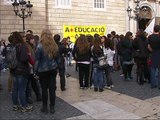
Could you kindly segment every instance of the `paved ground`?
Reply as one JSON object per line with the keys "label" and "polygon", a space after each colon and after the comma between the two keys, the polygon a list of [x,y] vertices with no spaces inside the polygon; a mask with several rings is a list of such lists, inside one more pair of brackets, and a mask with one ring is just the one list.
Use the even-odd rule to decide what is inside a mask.
{"label": "paved ground", "polygon": [[52,114],[42,114],[40,111],[41,106],[41,102],[36,102],[35,100],[35,96],[33,96],[34,104],[33,103],[34,109],[34,110],[30,112],[22,114],[19,110],[18,112],[12,111],[12,106],[11,95],[12,94],[7,91],[7,79],[8,71],[6,72],[2,72],[1,80],[3,85],[3,89],[0,93],[0,119],[13,119],[11,118],[18,119],[65,119],[71,117],[83,115],[84,113],[72,106],[60,98],[58,96],[56,99],[56,105],[55,107],[56,111],[54,115]]}
{"label": "paved ground", "polygon": [[[39,111],[40,107],[40,103],[34,102],[35,110],[31,112],[23,114],[19,112],[13,112],[11,109],[11,105],[12,105],[10,93],[7,92],[7,79],[6,81],[7,74],[2,72],[1,80],[3,85],[3,89],[0,93],[0,119],[57,119],[112,119],[138,119],[142,118],[151,119],[156,119],[160,118],[160,89],[151,89],[149,84],[147,82],[142,86],[138,85],[134,79],[128,82],[124,81],[123,77],[119,77],[120,71],[112,74],[115,87],[111,90],[106,90],[101,93],[92,91],[93,89],[84,90],[80,90],[79,87],[77,76],[78,73],[75,70],[73,66],[68,68],[70,75],[72,76],[66,79],[66,86],[67,90],[63,92],[60,90],[59,83],[59,79],[57,76],[57,93],[56,108],[56,112],[54,115],[48,114],[47,115],[43,114]],[[135,78],[134,70],[132,76]]]}

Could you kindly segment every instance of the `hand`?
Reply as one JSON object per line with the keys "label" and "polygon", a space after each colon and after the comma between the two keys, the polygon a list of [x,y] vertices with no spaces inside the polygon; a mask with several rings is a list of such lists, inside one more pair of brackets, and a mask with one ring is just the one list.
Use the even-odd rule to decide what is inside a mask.
{"label": "hand", "polygon": [[31,52],[29,52],[28,55],[31,56]]}

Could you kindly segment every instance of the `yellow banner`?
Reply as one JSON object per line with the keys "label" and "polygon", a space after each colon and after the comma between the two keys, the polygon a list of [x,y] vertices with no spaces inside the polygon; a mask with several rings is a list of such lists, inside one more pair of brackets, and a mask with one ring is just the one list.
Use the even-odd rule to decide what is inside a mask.
{"label": "yellow banner", "polygon": [[80,36],[81,34],[88,35],[92,35],[92,37],[95,33],[100,35],[101,36],[105,35],[106,33],[106,25],[96,26],[70,26],[64,25],[63,28],[63,38],[71,37],[70,38],[70,40],[73,42],[75,42],[76,38]]}

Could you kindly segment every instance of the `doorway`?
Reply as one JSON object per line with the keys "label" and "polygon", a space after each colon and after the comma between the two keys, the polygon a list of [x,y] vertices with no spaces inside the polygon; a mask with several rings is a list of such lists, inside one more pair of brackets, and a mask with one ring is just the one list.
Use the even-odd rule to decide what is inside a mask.
{"label": "doorway", "polygon": [[147,19],[143,18],[139,20],[139,27],[138,25],[139,29],[145,30],[148,25],[149,24],[151,19]]}
{"label": "doorway", "polygon": [[146,28],[149,24],[152,18],[152,11],[150,7],[146,6],[142,6],[140,10],[139,18],[138,22],[138,26],[140,30],[141,29],[145,30]]}

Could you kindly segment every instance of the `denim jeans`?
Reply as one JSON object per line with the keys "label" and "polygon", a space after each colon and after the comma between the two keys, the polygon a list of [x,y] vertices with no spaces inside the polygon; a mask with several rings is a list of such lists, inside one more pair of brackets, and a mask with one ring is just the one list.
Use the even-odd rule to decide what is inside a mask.
{"label": "denim jeans", "polygon": [[93,74],[92,79],[93,77],[94,87],[96,88],[103,89],[105,83],[104,82],[104,74],[105,76],[104,70],[98,69],[100,68],[95,67],[94,69],[93,67]]}
{"label": "denim jeans", "polygon": [[107,66],[107,68],[105,70],[106,79],[105,82],[107,86],[109,86],[113,85],[111,73],[112,69],[112,66]]}
{"label": "denim jeans", "polygon": [[26,107],[27,104],[26,99],[26,89],[28,78],[22,75],[14,75],[13,83],[12,96],[12,100],[14,105],[19,105],[19,101],[17,100],[20,100],[20,104],[22,107]]}
{"label": "denim jeans", "polygon": [[160,76],[159,69],[155,67],[151,67],[151,87],[155,87],[156,86],[160,87]]}
{"label": "denim jeans", "polygon": [[70,65],[72,60],[72,53],[69,52],[67,58],[67,64]]}

